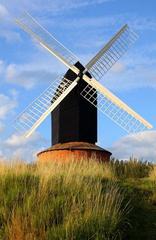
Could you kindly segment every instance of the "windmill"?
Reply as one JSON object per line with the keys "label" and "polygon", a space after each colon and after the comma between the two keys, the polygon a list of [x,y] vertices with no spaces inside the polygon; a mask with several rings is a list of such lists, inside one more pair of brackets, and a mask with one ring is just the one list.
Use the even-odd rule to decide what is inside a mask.
{"label": "windmill", "polygon": [[54,155],[56,158],[56,150],[79,150],[79,152],[90,150],[90,151],[106,154],[107,158],[112,154],[94,145],[97,141],[97,110],[99,110],[112,120],[118,125],[129,133],[134,133],[152,128],[151,124],[133,110],[99,82],[99,81],[111,68],[137,39],[137,35],[131,30],[127,24],[122,27],[113,37],[97,54],[86,66],[83,66],[76,56],[59,42],[27,12],[21,18],[16,19],[16,23],[26,32],[32,37],[47,51],[63,63],[69,70],[62,76],[53,81],[49,87],[36,99],[15,119],[15,128],[22,133],[25,137],[29,137],[39,126],[46,118],[50,113],[52,117],[52,147],[41,154],[47,153],[47,152]]}

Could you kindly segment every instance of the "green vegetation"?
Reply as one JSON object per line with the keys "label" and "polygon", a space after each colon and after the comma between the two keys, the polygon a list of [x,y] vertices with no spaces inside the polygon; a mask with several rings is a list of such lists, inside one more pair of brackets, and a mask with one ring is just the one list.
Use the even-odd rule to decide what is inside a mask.
{"label": "green vegetation", "polygon": [[100,164],[93,160],[89,162],[87,161],[72,162],[64,164],[58,164],[54,162],[50,164],[36,164],[28,165],[20,162],[4,164],[0,162],[0,240],[84,240],[114,240],[122,239],[129,240],[152,240],[156,239],[156,167],[145,162],[143,163],[131,158],[130,161],[126,162],[112,160],[110,163]]}

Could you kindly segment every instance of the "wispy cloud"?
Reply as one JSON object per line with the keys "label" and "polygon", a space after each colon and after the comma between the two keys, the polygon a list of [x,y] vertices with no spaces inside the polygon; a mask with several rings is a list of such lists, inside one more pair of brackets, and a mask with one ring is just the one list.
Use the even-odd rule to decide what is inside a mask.
{"label": "wispy cloud", "polygon": [[5,128],[5,127],[4,123],[0,121],[0,133],[4,132]]}
{"label": "wispy cloud", "polygon": [[2,93],[0,93],[0,119],[3,120],[7,117],[8,114],[12,114],[11,113],[17,106],[17,100],[15,96],[8,96]]}
{"label": "wispy cloud", "polygon": [[5,64],[3,60],[0,60],[0,74],[2,74],[5,68]]}
{"label": "wispy cloud", "polygon": [[21,38],[19,33],[18,33],[11,15],[10,14],[8,10],[4,5],[0,4],[0,20],[1,24],[0,37],[1,38],[5,39],[7,42],[16,42],[21,41]]}
{"label": "wispy cloud", "polygon": [[0,4],[0,18],[5,18],[3,17],[8,16],[8,11],[4,5]]}
{"label": "wispy cloud", "polygon": [[4,94],[5,93],[0,93],[0,134],[1,132],[0,139],[0,155],[2,155],[3,150],[4,150],[2,146],[3,144],[3,134],[5,134],[5,130],[8,129],[7,123],[8,118],[10,120],[14,116],[16,107],[18,106],[18,102],[17,98],[18,94],[16,90],[12,89],[13,90],[10,90],[8,95]]}
{"label": "wispy cloud", "polygon": [[[50,6],[52,10],[57,11],[67,10],[68,11],[72,9],[74,9],[86,7],[88,6],[101,4],[112,1],[113,0],[67,0],[63,2],[59,0],[55,1],[54,3],[54,1],[49,4],[49,8]],[[49,9],[50,8],[46,9],[49,10]]]}
{"label": "wispy cloud", "polygon": [[0,154],[2,158],[6,160],[13,159],[21,159],[26,161],[31,162],[36,159],[36,154],[40,151],[44,149],[47,144],[47,142],[40,134],[36,132],[28,139],[25,138],[17,135],[15,134],[12,135],[7,139],[3,141],[0,141],[1,148],[0,150]]}
{"label": "wispy cloud", "polygon": [[42,85],[46,87],[51,84],[52,81],[54,80],[65,71],[65,67],[60,63],[53,58],[53,56],[49,55],[44,52],[37,51],[37,54],[31,55],[31,58],[28,57],[28,63],[12,64],[13,63],[8,64],[6,63],[2,60],[0,60],[0,72],[1,82],[9,84],[13,87],[20,86],[28,90],[35,88],[39,88]]}
{"label": "wispy cloud", "polygon": [[[155,71],[156,60],[153,54],[154,52],[156,53],[155,49],[154,48],[156,47],[151,45],[150,48],[146,48],[146,46],[137,48],[137,51],[133,51],[129,50],[128,54],[113,67],[112,69],[103,79],[107,87],[115,91],[124,91],[142,88],[149,88],[156,89],[156,69]],[[152,54],[151,56],[151,52],[152,50]],[[120,71],[115,71],[118,70]]]}
{"label": "wispy cloud", "polygon": [[8,42],[12,43],[13,42],[17,42],[21,41],[21,37],[19,33],[13,30],[7,29],[3,29],[2,31],[1,29],[0,36],[0,37],[4,39]]}
{"label": "wispy cloud", "polygon": [[77,9],[89,6],[102,4],[105,3],[112,1],[114,0],[67,0],[62,2],[61,0],[57,0],[53,1],[47,0],[45,4],[44,5],[42,0],[31,0],[33,1],[27,0],[23,0],[22,2],[19,0],[14,0],[14,1],[11,5],[10,0],[2,0],[2,4],[3,4],[13,11],[18,10],[22,11],[23,10],[30,10],[36,12],[43,13],[43,11],[47,13],[49,12],[52,14],[59,14],[63,11],[68,11],[72,9]]}
{"label": "wispy cloud", "polygon": [[49,71],[44,69],[45,68],[39,69],[39,65],[36,69],[34,66],[34,69],[31,65],[27,65],[27,68],[24,67],[26,66],[11,64],[7,66],[6,73],[6,80],[8,83],[21,86],[28,90],[33,88],[36,87],[40,87],[38,86],[42,84],[46,85],[46,83],[49,83],[50,85],[50,81],[54,80],[56,78],[57,74],[54,72]]}
{"label": "wispy cloud", "polygon": [[0,139],[0,158],[6,160],[20,159],[26,161],[31,162],[36,159],[36,154],[40,151],[44,149],[48,144],[47,140],[38,133],[36,132],[28,139],[15,133],[11,134],[10,133],[13,132],[10,128],[9,130],[9,136],[7,132],[9,126],[7,125],[8,121],[8,120],[12,119],[15,115],[14,111],[17,106],[17,94],[16,90],[12,89],[11,91],[10,89],[10,95],[8,95],[0,94],[0,134],[1,132]]}
{"label": "wispy cloud", "polygon": [[[134,29],[138,31],[145,31],[149,30],[156,31],[156,17],[150,16],[152,17],[140,16],[136,15],[132,13],[128,13],[124,12],[126,13],[113,14],[95,16],[94,15],[90,16],[82,16],[82,17],[75,15],[76,16],[70,15],[66,18],[66,21],[60,22],[58,22],[58,26],[63,28],[72,29],[81,29],[98,30],[99,28],[105,32],[109,32],[115,29],[116,28],[121,26],[127,23],[128,24]],[[53,25],[53,21],[50,22],[50,19],[48,19],[52,17],[47,15],[45,18],[43,13],[43,17],[41,14],[41,19],[48,23]]]}
{"label": "wispy cloud", "polygon": [[142,159],[150,161],[156,162],[156,131],[147,131],[140,133],[132,135],[128,135],[128,136],[122,138],[115,143],[113,145],[111,149],[112,152],[115,157],[121,159],[129,159],[130,156],[133,156],[139,159]]}
{"label": "wispy cloud", "polygon": [[138,17],[134,16],[130,18],[131,23],[133,27],[139,31],[146,31],[151,30],[155,32],[156,30],[156,18],[154,17]]}

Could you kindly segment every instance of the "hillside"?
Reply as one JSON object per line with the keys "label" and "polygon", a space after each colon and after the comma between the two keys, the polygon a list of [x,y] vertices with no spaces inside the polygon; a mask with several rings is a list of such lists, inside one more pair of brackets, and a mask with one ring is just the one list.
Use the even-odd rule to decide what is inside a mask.
{"label": "hillside", "polygon": [[108,164],[101,164],[94,161],[90,162],[85,161],[73,162],[69,164],[61,164],[53,163],[48,165],[36,164],[27,165],[21,162],[7,163],[9,164],[0,163],[0,239],[9,240],[52,240],[80,240],[84,239],[107,240],[111,239],[140,240],[152,240],[156,239],[156,168],[153,164],[143,163],[130,159],[130,162],[121,162],[113,160]]}

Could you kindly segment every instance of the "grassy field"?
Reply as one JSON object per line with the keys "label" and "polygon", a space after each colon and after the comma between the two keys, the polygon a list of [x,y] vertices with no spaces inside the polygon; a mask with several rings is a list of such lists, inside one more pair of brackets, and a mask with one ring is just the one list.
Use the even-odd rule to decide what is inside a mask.
{"label": "grassy field", "polygon": [[109,163],[105,164],[100,164],[93,160],[89,162],[85,161],[73,162],[62,164],[53,163],[44,165],[40,164],[36,164],[28,165],[21,162],[14,162],[5,164],[1,161],[0,166],[0,240],[84,240],[116,240],[120,239],[131,240],[156,240],[156,166],[147,163],[143,163],[131,158],[128,162],[117,161],[113,160]]}

